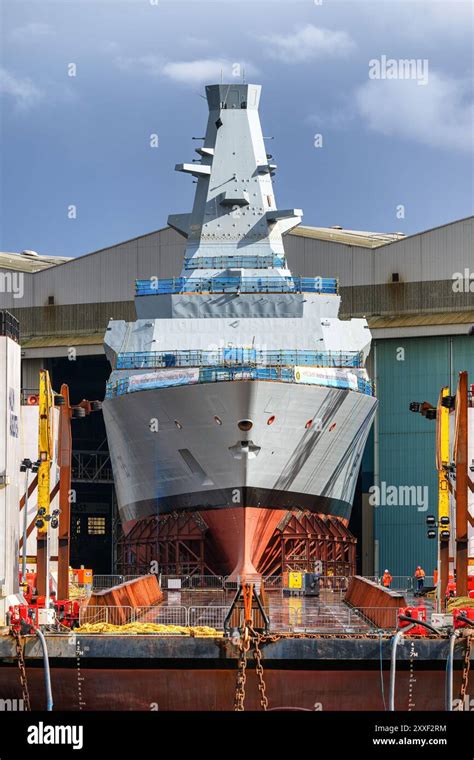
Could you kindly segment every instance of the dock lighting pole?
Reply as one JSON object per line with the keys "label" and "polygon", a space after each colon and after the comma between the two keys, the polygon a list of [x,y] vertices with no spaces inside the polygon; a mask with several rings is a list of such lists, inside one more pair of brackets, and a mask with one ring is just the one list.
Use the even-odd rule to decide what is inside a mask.
{"label": "dock lighting pole", "polygon": [[24,507],[23,528],[22,551],[22,570],[21,577],[22,583],[25,583],[26,575],[27,553],[27,543],[28,521],[29,473],[30,469],[35,474],[38,470],[39,462],[33,462],[28,458],[26,458],[21,461],[20,471],[25,473],[25,496]]}

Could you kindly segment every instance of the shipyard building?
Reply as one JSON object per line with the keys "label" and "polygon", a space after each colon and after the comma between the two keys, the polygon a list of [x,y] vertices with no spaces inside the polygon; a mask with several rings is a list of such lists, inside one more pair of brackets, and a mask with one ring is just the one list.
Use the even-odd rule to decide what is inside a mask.
{"label": "shipyard building", "polygon": [[[409,411],[410,401],[436,402],[441,385],[456,386],[458,371],[468,370],[474,383],[474,220],[471,216],[412,236],[301,226],[284,235],[284,248],[289,267],[295,275],[338,278],[342,301],[340,317],[366,317],[374,339],[367,368],[376,385],[379,408],[375,424],[368,441],[359,478],[350,528],[358,540],[357,569],[365,575],[380,574],[387,567],[393,575],[411,575],[419,563],[431,575],[436,564],[436,542],[427,540],[426,515],[437,513],[437,474],[435,468],[435,423]],[[134,321],[134,280],[153,277],[170,278],[180,274],[186,240],[170,227],[73,259],[39,256],[32,251],[0,254],[0,309],[7,309],[20,320],[23,389],[37,390],[39,368],[49,369],[55,389],[64,382],[69,384],[73,403],[85,398],[102,400],[110,370],[103,348],[103,340],[109,319]],[[110,573],[131,549],[121,544],[120,522],[116,510],[112,473],[102,415],[95,413],[74,428],[73,481],[76,499],[72,506],[71,561],[92,566],[96,573]],[[188,545],[199,555],[198,536],[199,524],[187,529]],[[128,556],[128,565],[121,568],[131,572],[134,556]]]}

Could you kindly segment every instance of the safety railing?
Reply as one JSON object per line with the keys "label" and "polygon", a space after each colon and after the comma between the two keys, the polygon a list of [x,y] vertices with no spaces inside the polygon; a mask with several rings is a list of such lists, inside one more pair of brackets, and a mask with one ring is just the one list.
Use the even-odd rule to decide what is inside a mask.
{"label": "safety railing", "polygon": [[359,368],[363,366],[363,353],[356,351],[326,351],[318,352],[307,350],[260,350],[249,348],[228,348],[213,350],[185,350],[154,352],[153,351],[120,353],[117,358],[116,369],[120,370],[125,369],[182,368],[190,368],[205,367],[213,369],[217,367],[238,367],[280,367],[309,366],[323,368]]}
{"label": "safety railing", "polygon": [[99,591],[108,589],[120,584],[123,583],[124,576],[120,575],[94,575],[92,587],[93,591]]}
{"label": "safety railing", "polygon": [[94,606],[88,605],[80,608],[79,615],[79,625],[102,623],[116,625],[123,625],[134,621],[135,617],[134,609],[130,606],[119,605],[117,606]]}
{"label": "safety railing", "polygon": [[[283,601],[270,596],[269,617],[271,631],[293,633],[307,632],[320,633],[368,633],[379,630],[394,631],[398,623],[398,608],[369,607],[354,608],[347,605],[337,597],[331,602],[326,598],[316,598]],[[160,604],[152,606],[142,606],[134,609],[128,606],[104,607],[85,607],[80,610],[79,624],[101,624],[124,625],[130,623],[138,623],[185,627],[206,626],[222,631],[230,605],[199,605],[189,606]],[[173,634],[172,630],[162,632]]]}
{"label": "safety railing", "polygon": [[330,294],[337,294],[338,290],[337,280],[333,278],[309,277],[290,277],[286,278],[273,276],[253,278],[239,277],[223,277],[219,276],[212,278],[187,278],[181,277],[168,279],[152,278],[144,280],[136,280],[136,296],[189,293],[199,294],[206,293],[228,293],[232,294],[255,293],[303,293],[308,292]]}
{"label": "safety railing", "polygon": [[[320,589],[330,591],[345,592],[349,586],[350,576],[319,575],[319,585]],[[263,576],[264,587],[266,592],[277,591],[281,591],[285,589],[289,589],[289,582],[287,576],[276,575],[274,576]],[[301,571],[304,573],[309,571]]]}
{"label": "safety railing", "polygon": [[153,606],[142,606],[135,609],[134,622],[151,623],[170,626],[184,626],[188,625],[188,612],[186,607],[175,605],[157,605]]}
{"label": "safety railing", "polygon": [[[294,367],[267,367],[227,368],[199,367],[199,374],[197,379],[193,377],[188,380],[190,384],[200,383],[261,380],[266,381],[295,383]],[[165,378],[157,379],[155,384],[148,378],[145,384],[141,385],[136,380],[131,386],[128,378],[109,382],[106,387],[106,398],[113,398],[132,392],[160,387],[171,387],[186,384],[184,377],[177,377],[175,383]],[[374,387],[372,383],[362,378],[357,378],[357,391],[365,395],[374,396]],[[338,378],[337,383],[326,387],[334,387],[353,390],[349,381],[344,382],[344,378]],[[306,384],[300,380],[298,384]]]}
{"label": "safety railing", "polygon": [[173,575],[160,575],[160,582],[162,590],[192,590],[196,591],[201,590],[206,591],[212,589],[222,589],[224,582],[224,576],[202,575],[197,574],[193,575],[187,575],[181,576],[177,574]]}
{"label": "safety railing", "polygon": [[0,310],[0,336],[8,337],[12,339],[17,342],[19,341],[20,331],[19,321],[9,312],[5,310]]}
{"label": "safety railing", "polygon": [[196,256],[185,260],[184,265],[184,270],[209,269],[245,268],[252,269],[279,268],[286,268],[286,261],[284,256],[274,255],[261,255],[263,256],[248,255],[234,256],[230,255],[228,256]]}
{"label": "safety railing", "polygon": [[198,606],[188,608],[188,625],[192,627],[195,626],[208,626],[220,630],[224,630],[224,622],[230,607],[222,606]]}
{"label": "safety railing", "polygon": [[[392,590],[408,592],[409,593],[417,590],[417,579],[413,576],[392,576],[392,580],[389,587]],[[424,586],[429,587],[434,586],[434,576],[424,576]],[[380,585],[383,585],[383,576],[367,576],[367,579],[372,581]]]}
{"label": "safety railing", "polygon": [[313,609],[301,606],[291,607],[280,610],[270,609],[270,628],[272,632],[286,632],[339,633],[343,634],[354,633],[366,633],[378,630],[391,631],[397,629],[398,617],[398,610],[394,608],[363,608],[357,609],[349,607],[341,603],[333,605],[324,604]]}

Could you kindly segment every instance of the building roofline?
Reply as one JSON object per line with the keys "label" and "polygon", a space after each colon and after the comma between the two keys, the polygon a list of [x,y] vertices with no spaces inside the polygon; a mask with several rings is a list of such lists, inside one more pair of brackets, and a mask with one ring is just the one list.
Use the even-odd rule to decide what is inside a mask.
{"label": "building roofline", "polygon": [[[374,248],[365,246],[358,246],[356,242],[352,243],[345,243],[335,240],[325,240],[324,242],[358,247],[373,250],[395,245],[418,236],[444,228],[462,222],[470,220],[474,220],[474,215],[454,220],[432,228],[408,235],[398,240],[383,242]],[[172,229],[169,225],[165,226],[120,242],[115,243],[79,256],[69,258],[67,261],[61,261],[60,263],[50,265],[55,268],[68,265],[86,258],[122,245],[125,245],[149,236]],[[51,267],[46,267],[35,272],[29,272],[33,275],[38,274]],[[367,233],[375,236],[396,233]],[[326,229],[329,231],[337,232],[332,228],[313,228],[316,229]],[[348,233],[355,231],[342,229],[342,232],[346,231]],[[313,237],[308,236],[309,239],[318,239]],[[292,234],[291,230],[288,234]]]}
{"label": "building roofline", "polygon": [[383,248],[384,247],[395,245],[401,242],[404,242],[418,236],[426,234],[432,232],[463,222],[474,220],[474,215],[469,216],[465,217],[451,221],[435,227],[408,235],[404,237],[399,240],[395,240],[384,244]]}

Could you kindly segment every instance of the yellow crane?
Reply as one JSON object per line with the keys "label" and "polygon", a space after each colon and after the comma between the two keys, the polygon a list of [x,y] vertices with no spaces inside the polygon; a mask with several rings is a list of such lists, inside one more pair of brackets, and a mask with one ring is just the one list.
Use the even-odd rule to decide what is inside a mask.
{"label": "yellow crane", "polygon": [[437,585],[437,612],[445,611],[446,593],[449,578],[450,512],[449,480],[448,473],[450,462],[449,409],[443,405],[443,400],[450,396],[450,388],[446,386],[441,389],[438,401],[436,420],[437,424],[436,435],[436,465],[438,472],[438,559],[437,572],[438,576]]}
{"label": "yellow crane", "polygon": [[49,555],[49,533],[50,527],[58,527],[53,523],[58,521],[55,514],[52,519],[50,508],[50,474],[53,455],[53,418],[52,411],[54,407],[54,399],[48,370],[41,369],[40,373],[39,394],[38,449],[38,509],[35,523],[37,530],[37,585],[38,593],[46,597],[45,610],[49,609],[50,592],[49,571],[50,560]]}

